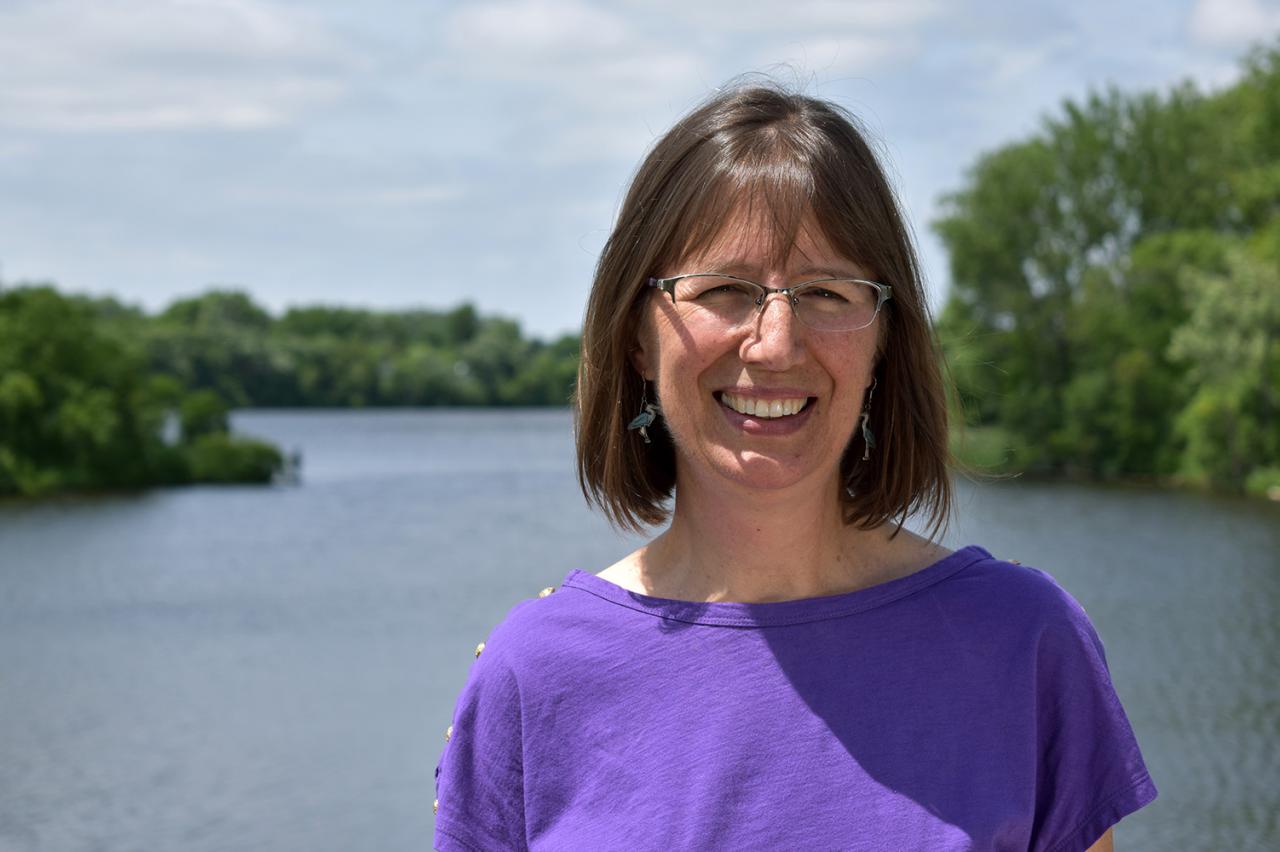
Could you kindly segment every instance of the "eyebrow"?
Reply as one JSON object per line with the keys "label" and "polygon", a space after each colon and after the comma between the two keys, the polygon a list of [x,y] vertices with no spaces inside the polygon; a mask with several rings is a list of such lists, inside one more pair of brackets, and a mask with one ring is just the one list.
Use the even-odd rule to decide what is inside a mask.
{"label": "eyebrow", "polygon": [[[808,265],[801,267],[795,271],[795,275],[800,277],[847,278],[863,279],[866,275],[859,266],[852,264],[846,268]],[[748,278],[759,275],[762,267],[745,259],[734,259],[711,265],[715,270],[741,275]]]}

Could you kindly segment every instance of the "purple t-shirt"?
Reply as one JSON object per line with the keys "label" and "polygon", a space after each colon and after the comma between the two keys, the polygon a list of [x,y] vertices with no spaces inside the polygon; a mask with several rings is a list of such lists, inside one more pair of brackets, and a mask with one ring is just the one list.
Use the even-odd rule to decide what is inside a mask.
{"label": "purple t-shirt", "polygon": [[1030,850],[1082,852],[1124,816],[1153,801],[1157,794],[1110,678],[1102,644],[1084,610],[1048,573],[1001,560],[973,544],[913,574],[847,594],[773,603],[689,602],[638,595],[586,571],[571,570],[553,593],[519,602],[489,635],[460,695],[436,776],[436,849],[453,850]]}

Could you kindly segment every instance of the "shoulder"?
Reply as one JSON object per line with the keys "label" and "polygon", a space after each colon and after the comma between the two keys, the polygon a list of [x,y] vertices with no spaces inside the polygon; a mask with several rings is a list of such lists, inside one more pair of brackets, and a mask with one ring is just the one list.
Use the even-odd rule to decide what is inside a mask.
{"label": "shoulder", "polygon": [[527,650],[531,645],[546,644],[538,636],[539,604],[555,592],[555,587],[545,587],[535,595],[518,601],[496,625],[478,639],[474,647],[474,658],[471,662],[455,710],[453,727],[473,730],[479,720],[500,720],[487,723],[490,729],[518,722],[526,679],[521,673],[527,670]]}
{"label": "shoulder", "polygon": [[571,617],[576,602],[571,590],[561,582],[545,586],[513,605],[505,616],[493,629],[491,635],[508,643],[521,641],[553,627]]}
{"label": "shoulder", "polygon": [[[961,590],[971,594],[980,594],[995,601],[1025,605],[1040,615],[1063,615],[1079,609],[1080,605],[1049,571],[1018,559],[985,555],[970,564],[961,574]],[[979,553],[990,554],[984,548]]]}
{"label": "shoulder", "polygon": [[561,582],[532,591],[529,597],[518,600],[490,630],[477,647],[477,656],[486,660],[488,668],[501,668],[517,676],[526,673],[548,655],[584,644],[593,631],[587,600],[591,596],[578,593]]}
{"label": "shoulder", "polygon": [[1024,642],[1039,642],[1044,637],[1062,637],[1066,640],[1084,640],[1101,652],[1101,646],[1089,617],[1080,603],[1053,574],[1020,558],[1000,558],[979,547],[979,557],[935,588],[935,595],[939,605],[954,624],[997,633]]}
{"label": "shoulder", "polygon": [[525,640],[542,629],[550,608],[547,604],[548,600],[559,591],[559,585],[549,585],[535,591],[527,597],[521,599],[509,608],[507,612],[491,629],[478,648],[477,655],[483,650],[502,648],[507,649],[518,646]]}
{"label": "shoulder", "polygon": [[937,585],[933,591],[944,604],[984,617],[1002,614],[1006,617],[1024,617],[1032,620],[1059,617],[1078,609],[1079,605],[1048,571],[1034,566],[1035,555],[1019,554],[1017,558],[997,556],[981,545],[970,545],[953,551],[903,529],[886,552],[889,579],[910,576],[922,570],[949,563],[955,570],[946,571],[946,581]]}

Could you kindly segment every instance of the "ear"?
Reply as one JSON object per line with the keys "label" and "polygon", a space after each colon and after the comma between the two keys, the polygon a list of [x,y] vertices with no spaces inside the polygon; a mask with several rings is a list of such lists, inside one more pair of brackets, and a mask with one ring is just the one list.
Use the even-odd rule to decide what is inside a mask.
{"label": "ear", "polygon": [[656,381],[656,356],[656,342],[652,340],[651,328],[647,316],[641,323],[633,345],[628,355],[631,364],[637,373],[644,379],[648,381]]}
{"label": "ear", "polygon": [[629,359],[631,364],[637,373],[643,378],[650,381],[654,380],[653,372],[649,369],[650,359],[650,355],[643,342],[638,340],[635,347],[629,353]]}

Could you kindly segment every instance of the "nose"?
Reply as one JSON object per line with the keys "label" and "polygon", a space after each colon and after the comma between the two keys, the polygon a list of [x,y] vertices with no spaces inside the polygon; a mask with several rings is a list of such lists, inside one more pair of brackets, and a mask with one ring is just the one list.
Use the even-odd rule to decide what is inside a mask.
{"label": "nose", "polygon": [[786,294],[772,293],[767,295],[764,303],[758,310],[740,347],[740,358],[747,363],[753,363],[770,370],[784,371],[803,361],[806,355],[802,329]]}

